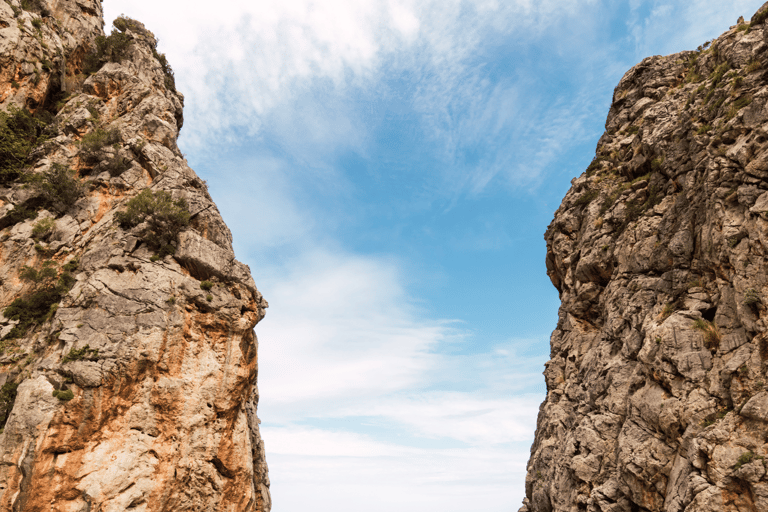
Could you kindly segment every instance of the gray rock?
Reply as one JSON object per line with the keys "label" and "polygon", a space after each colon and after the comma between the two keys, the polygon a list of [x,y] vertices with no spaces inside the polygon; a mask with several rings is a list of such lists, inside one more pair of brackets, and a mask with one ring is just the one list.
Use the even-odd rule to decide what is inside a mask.
{"label": "gray rock", "polygon": [[[712,42],[711,49],[647,58],[627,72],[615,89],[604,133],[597,146],[599,165],[574,180],[545,235],[547,274],[561,295],[559,322],[551,337],[551,359],[546,366],[547,397],[540,409],[526,480],[526,495],[521,512],[592,512],[719,512],[727,510],[768,510],[768,487],[764,462],[768,454],[768,399],[764,365],[768,354],[768,310],[760,299],[768,285],[768,164],[766,75],[747,66],[767,48],[768,24],[760,22],[746,30],[735,27]],[[715,84],[715,70],[727,61],[732,73]],[[585,190],[598,192],[590,204],[579,204]],[[600,427],[595,418],[611,417],[610,428]],[[720,101],[717,111],[709,100]]]}

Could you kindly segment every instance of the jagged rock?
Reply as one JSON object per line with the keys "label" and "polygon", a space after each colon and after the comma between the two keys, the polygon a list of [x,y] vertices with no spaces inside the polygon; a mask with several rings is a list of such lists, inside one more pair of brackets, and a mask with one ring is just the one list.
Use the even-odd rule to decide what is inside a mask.
{"label": "jagged rock", "polygon": [[561,296],[560,320],[551,338],[551,358],[544,373],[548,392],[540,411],[526,479],[526,497],[520,512],[704,512],[768,510],[768,393],[765,380],[768,373],[768,165],[768,74],[768,3],[759,10],[748,27],[743,21],[700,50],[647,58],[626,73],[617,86],[593,164],[574,181],[546,233],[548,274]]}
{"label": "jagged rock", "polygon": [[[0,196],[0,305],[7,316],[1,316],[0,382],[13,406],[0,438],[0,510],[28,511],[75,510],[270,511],[267,467],[256,412],[257,341],[252,328],[264,315],[267,304],[256,287],[247,266],[235,261],[230,234],[204,184],[186,164],[175,142],[183,121],[183,98],[156,57],[154,36],[140,23],[130,19],[123,31],[131,41],[121,62],[102,62],[91,76],[81,74],[96,37],[103,35],[100,0],[0,1],[0,108],[24,107],[45,120],[50,137],[30,151],[25,171],[41,179],[58,164],[72,169],[83,191],[64,207],[46,210],[41,190],[16,181],[4,184]],[[175,254],[144,236],[147,221],[133,230],[116,216],[144,189],[167,192],[175,200],[184,199],[190,220],[174,237]],[[28,322],[8,308],[16,299],[29,301],[22,309],[30,312],[33,296],[45,306]],[[101,133],[106,143],[90,147],[82,141]],[[38,210],[36,218],[10,215],[23,209]],[[201,280],[211,278],[212,289],[201,290]]]}

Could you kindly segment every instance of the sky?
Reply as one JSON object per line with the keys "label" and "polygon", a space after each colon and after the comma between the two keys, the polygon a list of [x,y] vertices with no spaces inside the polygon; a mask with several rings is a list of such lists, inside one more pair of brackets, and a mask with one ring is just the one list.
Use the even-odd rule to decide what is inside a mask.
{"label": "sky", "polygon": [[524,498],[524,478],[538,410],[546,391],[542,372],[549,355],[549,336],[557,322],[558,295],[546,275],[544,233],[571,181],[588,166],[603,130],[613,90],[625,71],[645,57],[694,49],[760,8],[762,0],[242,0],[103,0],[107,27],[121,13],[141,21],[156,34],[176,74],[177,87],[185,96],[185,122],[178,142],[192,168],[207,182],[212,196],[233,234],[237,258],[248,264],[270,307],[256,330],[259,341],[259,407],[275,512],[413,512],[516,511]]}

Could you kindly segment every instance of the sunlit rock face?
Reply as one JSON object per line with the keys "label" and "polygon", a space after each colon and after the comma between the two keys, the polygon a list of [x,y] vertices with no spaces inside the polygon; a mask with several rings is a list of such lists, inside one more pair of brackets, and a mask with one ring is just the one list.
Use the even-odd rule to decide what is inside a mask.
{"label": "sunlit rock face", "polygon": [[[14,154],[0,137],[0,276],[0,349],[0,511],[270,511],[269,481],[256,412],[257,341],[253,329],[267,307],[246,266],[234,259],[230,234],[203,182],[188,166],[176,143],[182,120],[183,96],[175,90],[171,69],[156,49],[156,38],[139,22],[124,19],[112,39],[104,39],[101,2],[97,0],[6,0],[0,3],[0,107],[7,113],[0,125],[8,127],[22,107],[35,115],[31,130],[19,132],[31,148]],[[154,202],[141,209],[136,199],[142,192]]]}
{"label": "sunlit rock face", "polygon": [[614,93],[605,132],[598,143],[595,161],[574,181],[546,233],[548,273],[562,300],[558,324],[551,338],[551,359],[546,365],[547,398],[541,407],[527,475],[523,512],[664,512],[768,511],[768,217],[768,3],[748,23],[741,20],[726,33],[695,51],[645,59],[623,77]]}

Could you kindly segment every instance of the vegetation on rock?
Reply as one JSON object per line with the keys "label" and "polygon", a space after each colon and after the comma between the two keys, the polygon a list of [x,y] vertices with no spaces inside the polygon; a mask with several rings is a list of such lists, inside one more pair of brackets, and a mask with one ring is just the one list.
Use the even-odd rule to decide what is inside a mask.
{"label": "vegetation on rock", "polygon": [[161,190],[154,192],[149,189],[144,189],[138,195],[127,202],[126,210],[115,214],[115,219],[122,228],[132,228],[144,224],[140,234],[141,239],[152,249],[158,252],[161,257],[175,252],[175,245],[179,232],[189,224],[190,214],[185,199],[174,200],[169,192]]}
{"label": "vegetation on rock", "polygon": [[6,185],[20,178],[27,163],[27,159],[31,150],[41,142],[46,124],[34,117],[27,111],[11,105],[6,113],[0,109],[0,186]]}

